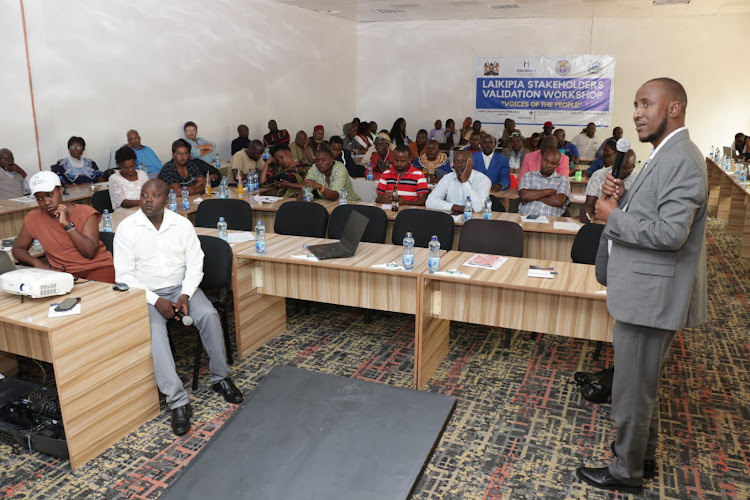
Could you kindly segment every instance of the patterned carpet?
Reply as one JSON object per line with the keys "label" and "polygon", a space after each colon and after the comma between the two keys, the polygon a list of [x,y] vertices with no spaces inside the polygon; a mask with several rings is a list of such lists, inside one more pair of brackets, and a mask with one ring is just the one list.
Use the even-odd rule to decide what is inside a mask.
{"label": "patterned carpet", "polygon": [[[574,371],[601,369],[613,361],[611,347],[604,347],[599,362],[592,362],[594,343],[547,335],[532,340],[527,333],[515,332],[510,350],[503,348],[504,332],[468,324],[452,325],[450,354],[425,390],[455,395],[459,404],[412,497],[416,499],[468,499],[541,498],[547,499],[624,498],[628,495],[602,493],[576,480],[574,469],[581,464],[602,465],[610,460],[609,446],[614,434],[608,405],[594,405],[584,401],[570,381]],[[710,322],[699,329],[679,333],[674,343],[661,394],[661,429],[656,480],[648,481],[641,499],[750,499],[750,323],[748,303],[750,259],[738,259],[738,238],[726,236],[726,222],[709,219],[708,249],[709,263]],[[193,431],[179,439],[172,435],[167,412],[143,426],[94,461],[72,473],[68,462],[33,453],[12,454],[10,447],[0,444],[0,498],[155,499],[229,417],[233,409],[210,390],[207,373],[202,373],[200,390],[190,393],[195,412]],[[412,385],[414,318],[403,315],[376,312],[374,323],[365,326],[360,310],[313,303],[311,315],[289,313],[289,330],[247,359],[234,364],[234,380],[247,395],[272,366],[282,364],[404,387]],[[191,376],[192,340],[178,343],[179,372],[187,386]],[[31,373],[36,365],[24,363]]]}

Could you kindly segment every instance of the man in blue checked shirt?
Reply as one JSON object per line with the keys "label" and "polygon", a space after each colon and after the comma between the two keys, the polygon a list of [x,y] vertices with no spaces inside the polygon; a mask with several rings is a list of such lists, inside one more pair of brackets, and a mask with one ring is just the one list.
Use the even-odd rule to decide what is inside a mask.
{"label": "man in blue checked shirt", "polygon": [[162,167],[162,163],[160,160],[151,148],[142,144],[140,135],[137,131],[132,129],[127,132],[127,140],[128,146],[135,151],[137,158],[136,165],[140,163],[146,168],[146,173],[150,180],[151,179],[157,177]]}
{"label": "man in blue checked shirt", "polygon": [[521,200],[519,207],[519,213],[523,215],[556,216],[562,216],[569,201],[570,187],[569,180],[555,171],[559,164],[561,155],[557,148],[547,148],[542,153],[541,169],[537,171],[531,171],[524,175],[520,183],[518,192]]}

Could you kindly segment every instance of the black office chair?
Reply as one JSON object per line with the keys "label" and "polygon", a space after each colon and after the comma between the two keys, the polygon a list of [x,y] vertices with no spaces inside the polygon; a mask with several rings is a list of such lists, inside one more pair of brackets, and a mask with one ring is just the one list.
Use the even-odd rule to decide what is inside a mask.
{"label": "black office chair", "polygon": [[505,206],[503,200],[495,197],[494,196],[490,196],[491,202],[492,202],[492,206],[491,210],[494,212],[506,212]]}
{"label": "black office chair", "polygon": [[373,243],[384,243],[386,235],[388,219],[386,214],[381,208],[372,206],[347,204],[336,207],[330,216],[328,228],[328,238],[333,239],[340,239],[350,215],[354,210],[369,218],[369,220],[361,241]]}
{"label": "black office chair", "polygon": [[325,238],[329,215],[326,209],[320,204],[314,202],[294,201],[289,201],[280,205],[276,215],[274,226],[274,232],[278,234],[321,238]]}
{"label": "black office chair", "polygon": [[520,198],[510,199],[508,209],[508,213],[518,213],[521,200]]}
{"label": "black office chair", "polygon": [[397,245],[403,245],[403,240],[407,232],[411,232],[414,238],[416,247],[427,248],[432,236],[437,236],[442,250],[448,250],[452,248],[455,226],[455,221],[450,215],[444,212],[430,210],[408,209],[400,212],[396,218],[392,233],[392,244]]}
{"label": "black office chair", "polygon": [[109,192],[108,188],[107,190],[94,191],[91,199],[92,205],[98,212],[102,213],[106,208],[110,213],[114,212]]}
{"label": "black office chair", "polygon": [[99,240],[103,243],[105,247],[109,252],[113,254],[113,245],[115,232],[109,232],[99,231]]}
{"label": "black office chair", "polygon": [[[228,364],[233,364],[233,356],[228,328],[227,309],[231,301],[227,298],[231,292],[233,254],[229,244],[217,237],[212,236],[198,235],[204,255],[203,267],[204,277],[199,286],[219,313],[223,333]],[[197,390],[203,347],[200,335],[195,327],[196,335],[192,389]],[[170,320],[167,326],[174,325],[176,321]]]}
{"label": "black office chair", "polygon": [[[497,220],[472,219],[465,222],[462,228],[458,246],[458,251],[517,257],[523,257],[524,239],[524,231],[516,222]],[[510,348],[512,330],[506,328],[505,347]]]}
{"label": "black office chair", "polygon": [[[597,253],[600,241],[601,235],[605,226],[604,224],[589,223],[584,225],[578,232],[574,240],[571,250],[571,258],[574,263],[595,265]],[[600,355],[603,344],[603,341],[597,341],[593,358],[594,362],[598,360]]]}
{"label": "black office chair", "polygon": [[458,246],[458,251],[517,257],[523,257],[524,233],[520,225],[514,222],[498,220],[471,219],[465,222],[462,228]]}
{"label": "black office chair", "polygon": [[250,206],[246,201],[237,199],[209,199],[199,203],[196,215],[195,227],[212,228],[216,227],[220,217],[224,217],[228,229],[232,230],[253,231],[252,210]]}

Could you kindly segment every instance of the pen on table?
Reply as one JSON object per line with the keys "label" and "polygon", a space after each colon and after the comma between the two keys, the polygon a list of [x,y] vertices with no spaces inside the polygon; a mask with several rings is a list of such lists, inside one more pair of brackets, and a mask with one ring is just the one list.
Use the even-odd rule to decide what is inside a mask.
{"label": "pen on table", "polygon": [[588,222],[593,222],[590,216],[587,211],[584,210],[587,218],[590,221]]}

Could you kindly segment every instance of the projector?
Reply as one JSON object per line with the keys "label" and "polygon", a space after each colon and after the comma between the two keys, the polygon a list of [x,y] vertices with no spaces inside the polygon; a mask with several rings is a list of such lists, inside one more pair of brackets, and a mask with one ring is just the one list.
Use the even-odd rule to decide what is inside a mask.
{"label": "projector", "polygon": [[73,275],[67,273],[49,270],[33,268],[27,268],[11,271],[0,275],[0,289],[11,294],[28,296],[34,298],[40,298],[67,294],[72,290],[74,283]]}

